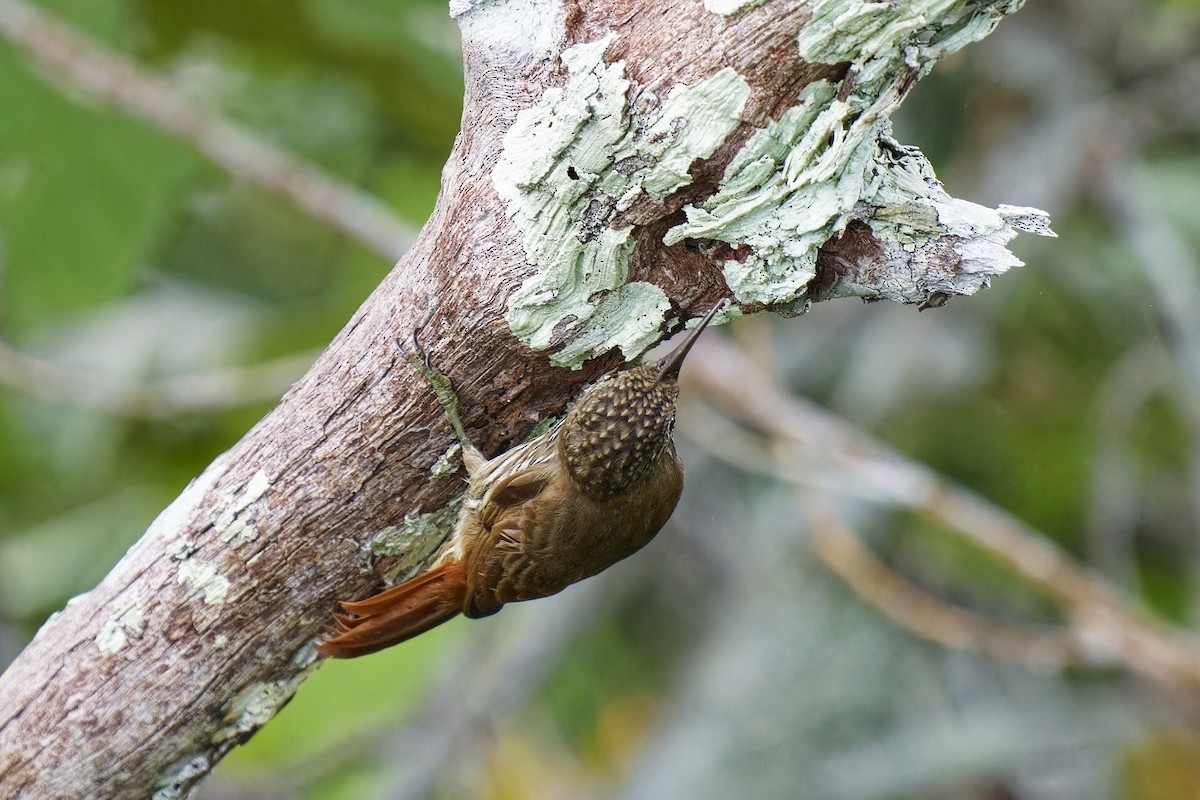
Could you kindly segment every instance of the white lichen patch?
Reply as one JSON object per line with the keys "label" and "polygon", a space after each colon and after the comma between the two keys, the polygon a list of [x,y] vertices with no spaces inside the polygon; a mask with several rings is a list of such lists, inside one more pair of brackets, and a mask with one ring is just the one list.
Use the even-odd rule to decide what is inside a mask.
{"label": "white lichen patch", "polygon": [[[258,469],[243,486],[219,494],[209,514],[219,541],[238,547],[258,538],[259,532],[254,523],[255,505],[272,486],[265,472]],[[218,575],[211,566],[192,563],[191,559],[200,549],[200,543],[189,537],[180,537],[166,547],[169,557],[179,562],[179,581],[202,587],[206,603],[220,603],[229,584],[227,579]],[[187,530],[191,527],[187,520],[220,477],[226,473],[225,457],[221,456],[177,498],[151,527],[171,521],[174,530]]]}
{"label": "white lichen patch", "polygon": [[[850,64],[846,80],[835,84],[821,80],[804,88],[796,105],[756,132],[730,162],[717,192],[702,205],[685,207],[686,222],[669,230],[663,241],[671,245],[686,238],[726,242],[740,252],[723,265],[724,275],[738,302],[804,307],[806,287],[815,275],[818,249],[855,220],[862,220],[895,256],[913,265],[912,281],[896,285],[838,285],[839,292],[922,303],[935,291],[965,294],[987,285],[988,277],[1021,264],[1004,246],[1019,230],[1051,235],[1046,214],[1035,209],[990,209],[947,196],[922,154],[892,141],[888,116],[901,101],[906,86],[929,70],[939,57],[989,33],[1003,16],[1020,5],[1019,0],[981,8],[964,0],[922,0],[901,4],[817,0],[798,40],[799,56],[810,62]],[[956,257],[921,249],[935,242],[954,248]],[[926,266],[935,274],[921,274]]]}
{"label": "white lichen patch", "polygon": [[175,560],[185,560],[190,557],[198,550],[198,546],[190,538],[181,538],[167,548],[167,552],[170,557]]}
{"label": "white lichen patch", "polygon": [[1049,216],[1046,212],[1036,208],[1001,204],[995,209],[999,215],[1009,226],[1018,231],[1040,236],[1057,238],[1057,234],[1051,229]]}
{"label": "white lichen patch", "polygon": [[[222,454],[215,459],[204,472],[190,483],[184,490],[155,520],[148,529],[146,538],[152,538],[156,532],[168,532],[188,529],[189,519],[217,481],[226,471],[226,455]],[[181,539],[169,547],[172,557],[178,559],[187,558],[195,548],[194,543],[186,539]]]}
{"label": "white lichen patch", "polygon": [[229,520],[235,518],[256,503],[270,488],[271,482],[263,470],[258,470],[251,477],[244,486],[224,491],[218,497],[214,510],[214,516],[218,524],[227,524]]}
{"label": "white lichen patch", "polygon": [[646,282],[627,283],[633,244],[630,227],[612,227],[612,217],[645,196],[657,200],[689,183],[688,166],[696,159],[709,157],[738,123],[750,89],[744,78],[728,68],[696,84],[674,87],[658,109],[640,118],[626,110],[629,87],[622,62],[606,64],[603,56],[616,35],[567,49],[561,57],[568,70],[567,85],[547,90],[537,104],[519,113],[505,140],[492,180],[522,238],[527,259],[537,270],[510,299],[507,319],[515,335],[537,350],[561,347],[551,358],[555,364],[577,368],[588,358],[618,346],[628,359],[640,353],[657,338],[670,307],[663,290]]}
{"label": "white lichen patch", "polygon": [[[875,153],[864,193],[864,204],[874,210],[869,224],[875,237],[883,243],[885,261],[912,264],[913,270],[889,270],[883,280],[869,265],[842,271],[843,279],[836,293],[921,304],[936,293],[968,295],[988,285],[991,277],[1023,264],[1005,245],[1020,232],[1054,237],[1046,213],[1036,209],[1005,206],[993,209],[949,196],[937,180],[926,158],[915,148],[904,147],[886,135],[886,129],[880,140],[884,146]],[[870,274],[869,284],[854,283],[854,274]]]}
{"label": "white lichen patch", "polygon": [[523,60],[538,61],[550,58],[559,46],[564,32],[564,10],[561,0],[455,0],[449,0],[449,15],[458,22],[463,39],[488,50],[496,58],[508,61]]}
{"label": "white lichen patch", "polygon": [[209,772],[211,765],[210,757],[205,753],[196,753],[177,760],[155,781],[155,792],[151,796],[152,800],[179,800],[190,795],[192,786]]}
{"label": "white lichen patch", "polygon": [[119,652],[126,644],[129,637],[139,637],[144,629],[144,611],[141,603],[135,602],[102,623],[100,632],[95,636],[95,642],[102,653],[109,654]]}
{"label": "white lichen patch", "polygon": [[259,536],[259,531],[254,521],[257,512],[254,507],[271,487],[271,481],[263,470],[257,470],[243,487],[222,493],[218,498],[212,512],[214,527],[220,540],[236,548],[256,540]]}
{"label": "white lichen patch", "polygon": [[267,492],[271,485],[271,481],[262,469],[256,471],[244,488],[242,494],[234,507],[236,512],[240,512],[259,499]]}
{"label": "white lichen patch", "polygon": [[178,582],[187,584],[192,593],[201,595],[205,604],[216,605],[223,603],[230,587],[230,581],[219,573],[211,564],[199,562],[194,559],[186,559],[179,564],[178,571]]}
{"label": "white lichen patch", "polygon": [[729,16],[742,10],[748,8],[763,4],[767,0],[704,0],[703,4],[705,9],[711,13],[715,13],[724,16]]}

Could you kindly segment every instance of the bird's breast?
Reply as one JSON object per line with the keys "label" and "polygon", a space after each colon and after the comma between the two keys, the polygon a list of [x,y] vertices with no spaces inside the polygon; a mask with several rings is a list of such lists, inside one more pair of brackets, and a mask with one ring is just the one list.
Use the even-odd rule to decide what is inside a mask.
{"label": "bird's breast", "polygon": [[488,527],[479,513],[468,511],[472,518],[464,521],[474,542],[468,544],[468,588],[479,614],[492,613],[505,603],[548,596],[557,593],[569,585],[596,574],[640,549],[656,535],[669,517],[679,498],[683,483],[682,467],[672,447],[668,447],[629,491],[600,499],[587,496],[564,468],[556,471],[539,496],[496,515]]}

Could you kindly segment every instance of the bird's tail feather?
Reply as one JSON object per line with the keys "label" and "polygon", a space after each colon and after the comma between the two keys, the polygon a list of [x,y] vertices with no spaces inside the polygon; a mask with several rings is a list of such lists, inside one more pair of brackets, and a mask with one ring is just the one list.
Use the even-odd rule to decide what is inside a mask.
{"label": "bird's tail feather", "polygon": [[452,618],[462,611],[466,589],[463,565],[458,562],[448,562],[425,572],[403,583],[360,601],[341,603],[346,614],[335,614],[332,632],[316,648],[321,655],[338,658],[351,658],[373,653],[416,636]]}

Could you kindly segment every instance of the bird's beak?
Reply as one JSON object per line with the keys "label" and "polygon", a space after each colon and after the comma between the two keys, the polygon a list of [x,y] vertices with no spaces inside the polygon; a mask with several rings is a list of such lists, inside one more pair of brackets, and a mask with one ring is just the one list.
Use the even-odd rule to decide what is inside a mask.
{"label": "bird's beak", "polygon": [[676,348],[658,361],[658,377],[660,381],[666,379],[673,380],[677,379],[684,360],[692,346],[707,325],[715,315],[718,310],[725,306],[726,302],[724,299],[715,304],[706,314],[697,325]]}

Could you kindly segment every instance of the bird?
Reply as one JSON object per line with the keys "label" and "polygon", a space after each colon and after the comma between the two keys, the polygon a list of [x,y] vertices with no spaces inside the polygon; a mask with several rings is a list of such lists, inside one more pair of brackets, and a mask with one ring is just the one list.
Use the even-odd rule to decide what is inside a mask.
{"label": "bird", "polygon": [[352,658],[370,654],[410,639],[458,615],[479,619],[497,613],[505,604],[550,596],[621,561],[646,545],[666,525],[683,489],[683,466],[674,446],[673,435],[680,369],[690,349],[724,302],[717,302],[680,344],[662,358],[610,373],[581,393],[562,420],[538,436],[488,460],[470,441],[457,418],[456,404],[446,378],[434,370],[413,336],[419,359],[413,359],[431,383],[460,441],[468,481],[464,502],[448,547],[429,570],[363,600],[342,602],[329,631],[316,648],[323,657]]}

